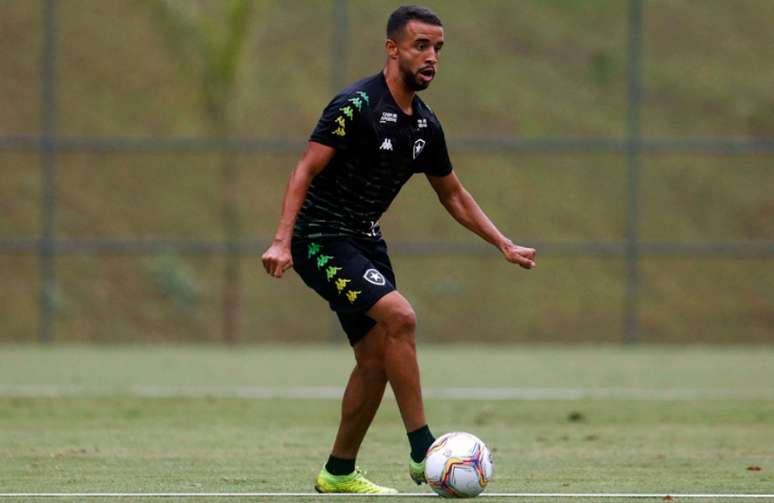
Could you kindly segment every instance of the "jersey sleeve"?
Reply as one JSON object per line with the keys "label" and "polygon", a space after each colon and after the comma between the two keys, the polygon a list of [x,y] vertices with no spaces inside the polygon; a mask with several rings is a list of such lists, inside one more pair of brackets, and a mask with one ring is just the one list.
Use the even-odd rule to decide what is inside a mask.
{"label": "jersey sleeve", "polygon": [[368,96],[363,90],[349,94],[342,94],[337,96],[327,105],[310,137],[310,140],[344,151],[353,145],[358,135],[362,113],[369,104]]}
{"label": "jersey sleeve", "polygon": [[438,123],[438,129],[430,151],[431,155],[424,172],[428,175],[435,176],[445,176],[451,173],[453,169],[449,156],[443,131]]}

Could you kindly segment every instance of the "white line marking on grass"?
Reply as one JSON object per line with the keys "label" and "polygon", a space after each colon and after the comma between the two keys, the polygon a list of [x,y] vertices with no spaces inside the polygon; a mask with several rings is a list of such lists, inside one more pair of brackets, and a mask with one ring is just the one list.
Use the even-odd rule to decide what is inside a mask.
{"label": "white line marking on grass", "polygon": [[774,494],[688,494],[656,493],[494,493],[488,494],[486,493],[479,496],[500,497],[533,497],[564,498],[646,498],[650,499],[654,498],[663,499],[668,497],[673,499],[686,498],[722,499],[733,498],[774,499]]}
{"label": "white line marking on grass", "polygon": [[[280,493],[262,492],[184,493],[160,492],[156,493],[130,492],[123,493],[109,492],[85,493],[0,493],[0,497],[74,498],[104,497],[126,498],[131,497],[164,498],[171,497],[184,498],[188,497],[192,498],[203,497],[211,498],[270,497],[373,497],[437,497],[435,493],[404,493],[385,495],[361,494],[321,494],[314,492],[298,492]],[[657,493],[483,493],[478,497],[502,497],[519,498],[523,497],[542,498],[610,498],[664,499],[668,497],[674,499],[694,499],[698,498],[711,499],[774,499],[774,494],[691,494]]]}
{"label": "white line marking on grass", "polygon": [[[743,390],[726,388],[532,388],[506,387],[455,387],[433,388],[423,389],[424,396],[429,399],[498,401],[521,400],[549,401],[596,400],[661,400],[672,401],[695,400],[753,400],[774,401],[774,388],[764,388]],[[0,397],[16,398],[100,397],[123,396],[145,398],[203,398],[208,397],[225,398],[266,399],[340,399],[343,393],[343,387],[329,386],[265,387],[257,386],[223,386],[219,387],[197,386],[165,386],[93,387],[85,386],[21,385],[17,386],[0,386]],[[388,389],[387,398],[394,398]]]}

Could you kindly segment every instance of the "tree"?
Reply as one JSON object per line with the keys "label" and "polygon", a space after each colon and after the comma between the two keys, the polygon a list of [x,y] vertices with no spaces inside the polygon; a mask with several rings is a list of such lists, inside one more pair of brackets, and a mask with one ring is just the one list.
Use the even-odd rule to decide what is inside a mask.
{"label": "tree", "polygon": [[222,302],[223,306],[222,334],[225,341],[234,342],[239,336],[241,321],[241,279],[237,241],[240,235],[241,224],[236,204],[239,184],[235,155],[226,145],[234,130],[233,110],[238,86],[243,53],[255,17],[254,0],[225,0],[207,4],[192,0],[146,0],[167,40],[170,49],[178,59],[181,69],[189,73],[199,84],[202,102],[202,118],[209,132],[223,147],[220,161],[222,206],[221,216],[226,256],[224,261]]}

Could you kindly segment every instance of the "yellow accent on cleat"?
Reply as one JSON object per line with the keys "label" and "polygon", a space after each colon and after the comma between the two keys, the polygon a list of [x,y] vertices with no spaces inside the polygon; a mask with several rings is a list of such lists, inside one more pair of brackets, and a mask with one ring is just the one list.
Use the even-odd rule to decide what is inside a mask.
{"label": "yellow accent on cleat", "polygon": [[409,474],[412,480],[418,485],[426,483],[425,470],[425,460],[423,459],[420,463],[414,462],[410,456],[409,463]]}
{"label": "yellow accent on cleat", "polygon": [[351,474],[339,476],[331,475],[324,467],[316,478],[314,487],[317,492],[322,493],[349,493],[372,494],[398,494],[396,489],[380,486],[365,478],[365,472],[357,468]]}

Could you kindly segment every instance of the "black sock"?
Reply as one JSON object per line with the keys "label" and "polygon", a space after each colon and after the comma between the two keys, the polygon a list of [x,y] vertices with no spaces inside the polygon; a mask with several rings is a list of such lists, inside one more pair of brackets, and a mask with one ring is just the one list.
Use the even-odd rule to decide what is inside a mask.
{"label": "black sock", "polygon": [[340,476],[341,475],[347,475],[355,471],[355,459],[345,459],[337,458],[331,455],[328,460],[325,466],[326,471],[332,475]]}
{"label": "black sock", "polygon": [[420,428],[407,434],[408,436],[411,447],[411,457],[413,461],[419,463],[424,459],[428,449],[435,440],[427,424]]}

